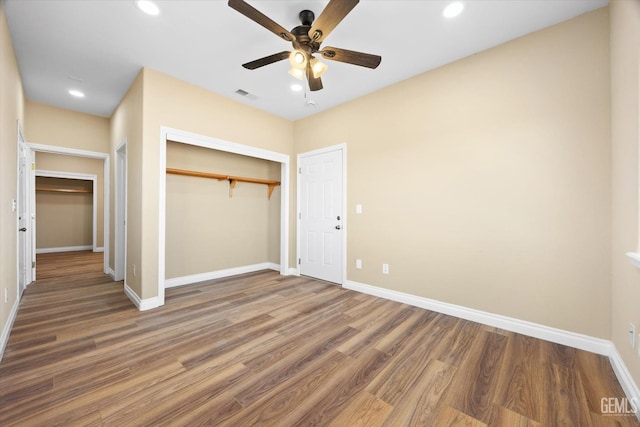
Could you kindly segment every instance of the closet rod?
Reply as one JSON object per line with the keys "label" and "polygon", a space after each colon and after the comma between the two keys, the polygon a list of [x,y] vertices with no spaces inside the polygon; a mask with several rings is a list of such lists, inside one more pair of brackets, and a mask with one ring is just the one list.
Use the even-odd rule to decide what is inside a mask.
{"label": "closet rod", "polygon": [[74,193],[92,193],[92,190],[84,189],[63,188],[43,187],[36,187],[36,191],[53,192]]}
{"label": "closet rod", "polygon": [[282,184],[278,181],[255,178],[236,176],[206,172],[194,171],[181,169],[167,168],[165,173],[172,174],[206,178],[229,181],[230,188],[229,192],[231,198],[232,196],[232,190],[235,186],[237,182],[243,182],[261,184],[268,186],[268,198],[270,199],[271,196],[275,187]]}

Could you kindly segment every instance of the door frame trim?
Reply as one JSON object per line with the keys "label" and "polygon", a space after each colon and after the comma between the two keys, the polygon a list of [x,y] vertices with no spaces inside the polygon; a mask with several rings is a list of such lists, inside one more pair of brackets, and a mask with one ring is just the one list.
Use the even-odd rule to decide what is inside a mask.
{"label": "door frame trim", "polygon": [[[98,208],[97,187],[97,175],[71,172],[45,170],[35,169],[35,177],[65,178],[92,182],[92,252],[98,252],[99,250],[97,243]],[[36,246],[36,253],[38,253],[38,249]]]}
{"label": "door frame trim", "polygon": [[[20,212],[21,203],[24,203],[26,214],[27,212],[27,231],[24,237],[25,243],[22,249],[24,260],[24,266],[20,266],[20,241],[21,237],[19,231],[17,234],[17,257],[16,261],[17,281],[16,288],[17,296],[16,300],[20,301],[21,297],[20,280],[22,275],[24,279],[24,287],[22,291],[33,281],[33,270],[32,265],[35,260],[33,254],[32,242],[31,211],[31,201],[29,189],[30,185],[30,181],[29,166],[32,162],[32,153],[24,136],[22,123],[18,118],[17,123],[17,167],[18,175],[17,179],[16,206],[16,229],[20,229],[20,215],[25,212]],[[22,185],[20,181],[21,157],[23,150],[25,156],[24,173]],[[24,267],[24,273],[20,270]]]}
{"label": "door frame trim", "polygon": [[305,158],[337,151],[341,151],[342,159],[342,211],[341,216],[344,220],[342,224],[344,232],[341,233],[342,255],[342,260],[341,277],[338,284],[342,286],[346,283],[347,277],[347,234],[348,230],[347,201],[347,143],[342,143],[298,154],[296,160],[296,166],[297,170],[296,177],[296,258],[296,274],[300,276],[300,267],[299,261],[301,257],[301,209],[300,200],[301,202],[300,168],[301,160]]}
{"label": "door frame trim", "polygon": [[[33,152],[39,152],[98,159],[103,161],[103,219],[104,236],[103,241],[104,253],[103,272],[108,274],[109,268],[110,242],[110,184],[110,155],[106,153],[63,147],[27,142],[30,149],[33,162],[34,158]],[[31,196],[35,201],[35,188],[30,188]],[[28,168],[30,174],[35,178],[35,170]],[[32,214],[35,214],[35,206],[31,206]]]}
{"label": "door frame trim", "polygon": [[114,281],[124,281],[126,286],[127,226],[126,228],[127,214],[127,197],[128,139],[125,137],[120,145],[118,145],[114,151],[115,155],[114,168],[114,183],[115,187],[114,196],[114,262],[113,275]]}
{"label": "door frame trim", "polygon": [[194,133],[164,126],[160,126],[159,156],[158,223],[158,281],[157,285],[158,295],[148,308],[152,308],[164,305],[166,281],[165,272],[166,232],[166,147],[169,140],[175,142],[247,156],[276,162],[281,164],[281,197],[280,220],[280,275],[286,275],[290,274],[287,267],[289,262],[289,208],[290,156],[286,154]]}

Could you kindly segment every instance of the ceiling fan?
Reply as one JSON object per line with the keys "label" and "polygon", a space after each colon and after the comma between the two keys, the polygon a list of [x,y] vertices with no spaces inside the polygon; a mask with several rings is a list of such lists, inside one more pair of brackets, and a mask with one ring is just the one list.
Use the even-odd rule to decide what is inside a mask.
{"label": "ceiling fan", "polygon": [[292,68],[289,73],[300,79],[307,78],[311,92],[323,89],[321,76],[326,70],[327,66],[313,55],[317,54],[326,59],[342,62],[374,69],[381,63],[381,56],[332,47],[320,48],[321,44],[330,33],[359,2],[359,0],[330,0],[316,21],[313,11],[303,10],[298,14],[302,24],[289,31],[278,24],[243,0],[229,0],[227,5],[264,27],[284,40],[292,43],[294,51],[284,51],[243,64],[244,68],[252,70],[289,58]]}

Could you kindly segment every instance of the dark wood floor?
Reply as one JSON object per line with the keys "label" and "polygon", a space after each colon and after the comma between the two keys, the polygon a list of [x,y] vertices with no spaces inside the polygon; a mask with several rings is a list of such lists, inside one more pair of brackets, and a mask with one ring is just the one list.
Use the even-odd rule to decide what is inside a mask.
{"label": "dark wood floor", "polygon": [[139,313],[123,293],[123,285],[101,274],[102,254],[81,253],[39,255],[39,279],[26,290],[0,369],[0,426],[104,425],[111,426],[211,425],[218,426],[273,425],[394,426],[625,426],[640,425],[634,416],[609,416],[601,413],[601,398],[624,397],[607,359],[590,353],[361,294],[307,278],[286,277],[267,271],[167,290],[165,307]]}

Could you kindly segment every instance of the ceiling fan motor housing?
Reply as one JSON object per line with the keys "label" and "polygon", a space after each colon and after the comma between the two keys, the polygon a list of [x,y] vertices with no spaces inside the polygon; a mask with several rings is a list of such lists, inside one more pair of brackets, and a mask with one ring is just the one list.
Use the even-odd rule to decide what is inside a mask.
{"label": "ceiling fan motor housing", "polygon": [[299,14],[299,18],[303,26],[311,26],[314,20],[315,20],[315,16],[313,12],[309,10],[302,10]]}

